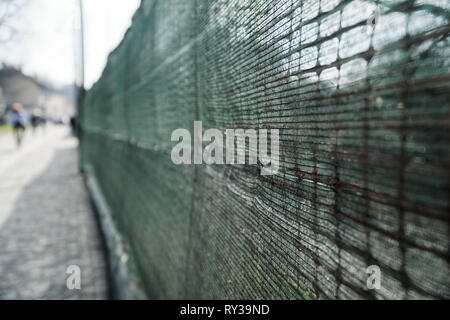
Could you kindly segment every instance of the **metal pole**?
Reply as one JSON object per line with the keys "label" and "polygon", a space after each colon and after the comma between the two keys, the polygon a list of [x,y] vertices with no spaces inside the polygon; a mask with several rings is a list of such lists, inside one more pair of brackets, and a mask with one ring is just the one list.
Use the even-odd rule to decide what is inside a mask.
{"label": "metal pole", "polygon": [[76,126],[76,133],[80,142],[79,153],[79,169],[82,174],[83,172],[83,137],[83,128],[82,124],[83,116],[83,104],[85,93],[85,55],[84,23],[84,19],[83,0],[78,0],[79,6],[80,28],[80,85],[78,93],[78,102],[77,100],[78,108],[78,115],[77,113],[75,128]]}
{"label": "metal pole", "polygon": [[78,0],[79,2],[79,10],[80,16],[79,14],[80,20],[80,60],[81,66],[80,83],[80,87],[81,87],[83,91],[85,86],[84,80],[85,82],[85,50],[84,45],[85,47],[84,40],[84,15],[83,4],[83,0]]}

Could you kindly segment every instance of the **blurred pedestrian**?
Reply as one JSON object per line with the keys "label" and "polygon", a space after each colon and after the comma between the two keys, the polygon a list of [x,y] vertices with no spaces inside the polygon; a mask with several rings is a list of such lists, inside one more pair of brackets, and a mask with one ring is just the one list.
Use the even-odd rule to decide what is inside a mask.
{"label": "blurred pedestrian", "polygon": [[19,148],[22,142],[25,130],[26,122],[26,114],[24,110],[23,105],[20,103],[14,103],[11,110],[9,114],[9,121],[13,128],[15,140]]}
{"label": "blurred pedestrian", "polygon": [[39,109],[34,109],[31,116],[31,124],[33,131],[34,134],[38,128],[39,127],[44,125],[45,119],[44,119],[42,111]]}
{"label": "blurred pedestrian", "polygon": [[70,117],[70,124],[72,131],[73,136],[77,137],[77,129],[76,116],[74,115]]}

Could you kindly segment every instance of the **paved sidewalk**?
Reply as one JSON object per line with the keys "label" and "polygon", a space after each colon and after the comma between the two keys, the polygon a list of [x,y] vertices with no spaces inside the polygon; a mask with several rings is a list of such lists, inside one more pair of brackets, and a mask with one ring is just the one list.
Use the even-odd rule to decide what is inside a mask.
{"label": "paved sidewalk", "polygon": [[[19,151],[14,146],[11,136],[2,136],[0,140],[0,299],[107,299],[107,283],[103,250],[96,224],[83,183],[82,178],[78,173],[78,163],[77,140],[71,137],[68,128],[48,128],[46,133],[39,133],[35,136],[27,135],[23,146]],[[81,271],[81,290],[71,290],[67,288],[67,280],[70,275],[65,272],[70,265],[79,266]]]}

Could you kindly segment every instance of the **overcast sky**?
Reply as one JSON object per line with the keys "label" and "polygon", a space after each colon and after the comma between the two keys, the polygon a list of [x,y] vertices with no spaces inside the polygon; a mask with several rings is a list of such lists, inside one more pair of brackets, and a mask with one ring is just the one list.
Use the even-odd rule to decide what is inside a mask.
{"label": "overcast sky", "polygon": [[[25,72],[38,75],[53,82],[57,85],[73,83],[75,64],[75,30],[78,25],[78,0],[29,0],[29,4],[24,10],[21,16],[13,22],[19,30],[19,38],[5,46],[0,47],[0,61],[22,66]],[[90,87],[98,78],[105,65],[107,56],[118,44],[131,23],[132,15],[139,6],[140,0],[84,0],[85,24],[86,86]]]}

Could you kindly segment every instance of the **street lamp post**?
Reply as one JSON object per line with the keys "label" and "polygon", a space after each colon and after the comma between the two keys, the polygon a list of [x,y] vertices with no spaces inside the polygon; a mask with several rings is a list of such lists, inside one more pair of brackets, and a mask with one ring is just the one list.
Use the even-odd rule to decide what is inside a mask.
{"label": "street lamp post", "polygon": [[79,60],[79,70],[80,82],[77,86],[77,113],[74,124],[76,133],[80,142],[79,153],[79,168],[80,172],[83,172],[83,153],[82,149],[83,131],[82,124],[81,124],[83,117],[83,102],[85,94],[85,66],[84,27],[84,19],[83,0],[78,0],[79,16],[79,38],[78,40],[80,45]]}

